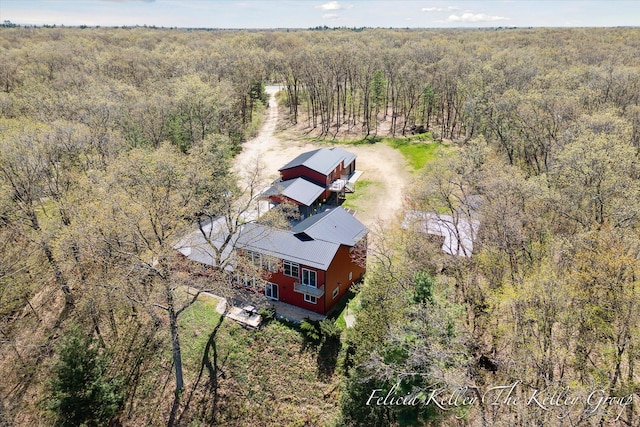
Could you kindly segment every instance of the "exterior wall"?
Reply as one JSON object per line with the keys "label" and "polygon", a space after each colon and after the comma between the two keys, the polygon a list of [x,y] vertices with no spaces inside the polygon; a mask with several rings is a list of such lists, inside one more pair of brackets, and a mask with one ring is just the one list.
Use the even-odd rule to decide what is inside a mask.
{"label": "exterior wall", "polygon": [[[304,301],[304,294],[294,291],[294,282],[301,282],[302,268],[308,269],[316,272],[318,287],[326,283],[326,272],[322,270],[317,269],[300,264],[299,273],[299,277],[295,278],[283,274],[282,261],[280,261],[280,265],[278,271],[273,273],[268,277],[267,281],[278,285],[279,301],[283,302],[321,314],[324,314],[324,305],[323,303],[325,296],[320,297],[315,304]],[[326,285],[325,287],[325,294],[326,296]]]}
{"label": "exterior wall", "polygon": [[281,180],[286,181],[292,179],[300,177],[304,177],[317,184],[321,186],[326,187],[326,181],[327,177],[319,172],[314,171],[310,169],[305,166],[299,166],[291,168],[280,171]]}
{"label": "exterior wall", "polygon": [[274,203],[279,203],[277,204],[284,203],[288,203],[300,206],[302,204],[285,196],[279,195],[268,196],[268,200]]}
{"label": "exterior wall", "polygon": [[354,172],[355,172],[356,168],[356,159],[354,159],[350,164],[346,165],[345,164],[344,172],[348,175],[349,175]]}
{"label": "exterior wall", "polygon": [[[327,175],[324,175],[310,169],[305,166],[299,166],[280,171],[281,179],[284,181],[300,177],[304,177],[321,186],[328,188],[334,180],[341,179],[343,174],[349,175],[355,171],[355,158],[350,164],[344,165],[342,161],[332,172]],[[331,197],[332,193],[331,191],[326,190],[317,198],[321,201],[327,200]]]}
{"label": "exterior wall", "polygon": [[[366,263],[366,248],[361,256],[360,254],[352,256],[351,248],[345,245],[341,246],[332,262],[327,270],[326,277],[324,301],[324,314],[326,314],[346,293],[352,284],[362,278],[366,270],[358,264]],[[333,292],[337,288],[340,290],[337,296],[333,299]],[[365,257],[362,260],[358,259],[356,263],[353,257]],[[353,276],[349,281],[349,272]]]}

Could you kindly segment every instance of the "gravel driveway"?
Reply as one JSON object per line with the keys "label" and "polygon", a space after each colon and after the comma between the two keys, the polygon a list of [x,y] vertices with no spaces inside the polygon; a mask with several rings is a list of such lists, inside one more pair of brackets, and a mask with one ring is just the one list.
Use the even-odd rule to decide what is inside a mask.
{"label": "gravel driveway", "polygon": [[[378,221],[387,222],[393,219],[402,207],[404,188],[411,179],[411,174],[401,153],[385,144],[374,144],[370,145],[341,146],[357,155],[356,168],[364,172],[360,179],[378,183],[370,196],[357,202],[360,208],[356,215],[358,219],[370,228]],[[262,170],[265,187],[279,176],[278,169],[287,162],[301,153],[318,148],[331,146],[327,144],[316,144],[304,141],[282,140],[274,135],[278,118],[278,106],[274,94],[281,88],[277,86],[267,86],[266,90],[270,97],[266,120],[256,137],[244,143],[242,152],[236,157],[235,166],[241,177],[243,171],[252,170],[258,165]]]}

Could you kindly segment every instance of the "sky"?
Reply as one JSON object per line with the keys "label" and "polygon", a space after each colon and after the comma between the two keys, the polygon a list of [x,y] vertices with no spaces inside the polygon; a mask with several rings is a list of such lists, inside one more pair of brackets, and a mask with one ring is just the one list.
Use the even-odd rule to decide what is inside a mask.
{"label": "sky", "polygon": [[610,0],[598,1],[576,0],[495,0],[491,1],[479,0],[445,1],[420,0],[183,0],[0,0],[0,22],[8,21],[19,25],[110,26],[132,26],[139,25],[188,28],[309,28],[318,26],[339,27],[450,28],[504,27],[604,27],[640,25],[640,0]]}

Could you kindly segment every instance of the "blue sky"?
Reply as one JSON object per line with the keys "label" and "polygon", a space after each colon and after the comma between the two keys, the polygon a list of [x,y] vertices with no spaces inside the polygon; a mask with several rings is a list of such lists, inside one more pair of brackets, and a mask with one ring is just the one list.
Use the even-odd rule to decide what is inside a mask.
{"label": "blue sky", "polygon": [[332,27],[410,27],[414,28],[485,27],[511,26],[518,27],[575,27],[640,26],[640,0],[610,0],[606,1],[566,0],[493,0],[440,1],[420,0],[270,0],[16,0],[0,0],[0,21],[7,20],[18,24],[88,26],[154,25],[162,27],[253,28],[306,28],[325,25]]}

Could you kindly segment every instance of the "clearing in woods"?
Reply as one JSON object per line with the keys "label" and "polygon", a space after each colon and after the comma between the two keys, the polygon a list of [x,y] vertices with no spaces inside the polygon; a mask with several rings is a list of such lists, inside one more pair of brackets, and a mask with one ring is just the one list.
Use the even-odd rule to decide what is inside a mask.
{"label": "clearing in woods", "polygon": [[[391,220],[402,207],[404,188],[412,178],[410,168],[402,154],[397,150],[385,144],[367,144],[365,145],[354,145],[344,148],[357,155],[356,167],[364,172],[361,179],[376,184],[368,186],[367,197],[359,197],[356,204],[357,218],[370,228],[377,222]],[[262,169],[265,176],[265,187],[279,176],[278,169],[294,157],[306,151],[329,146],[325,143],[317,144],[306,141],[282,140],[275,135],[278,113],[278,105],[274,95],[281,88],[278,86],[267,86],[266,90],[270,97],[269,105],[265,122],[256,137],[244,143],[242,152],[236,157],[235,167],[238,172],[254,170],[257,162]],[[356,183],[356,193],[359,188]]]}

